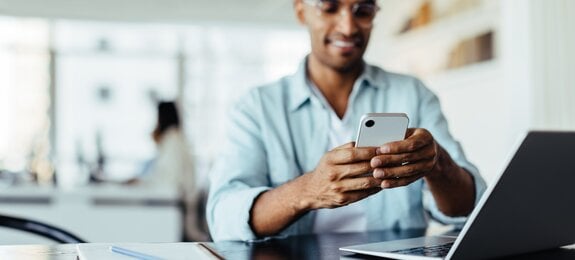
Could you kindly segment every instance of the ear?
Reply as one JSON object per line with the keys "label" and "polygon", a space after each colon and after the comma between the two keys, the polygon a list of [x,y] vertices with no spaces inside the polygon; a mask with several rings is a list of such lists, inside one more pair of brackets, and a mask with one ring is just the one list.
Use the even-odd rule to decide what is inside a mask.
{"label": "ear", "polygon": [[294,10],[299,23],[303,25],[307,24],[306,23],[306,21],[304,11],[305,13],[304,7],[304,3],[301,1],[303,0],[294,0]]}

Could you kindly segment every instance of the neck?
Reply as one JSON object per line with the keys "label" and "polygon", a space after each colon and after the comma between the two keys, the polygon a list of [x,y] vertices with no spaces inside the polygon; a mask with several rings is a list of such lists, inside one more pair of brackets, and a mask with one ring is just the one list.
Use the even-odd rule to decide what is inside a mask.
{"label": "neck", "polygon": [[363,63],[359,66],[353,66],[352,68],[345,70],[340,70],[329,67],[322,64],[310,54],[308,59],[307,70],[307,75],[310,81],[314,83],[321,92],[329,104],[339,117],[342,119],[347,108],[349,97],[353,89],[355,82],[363,70]]}

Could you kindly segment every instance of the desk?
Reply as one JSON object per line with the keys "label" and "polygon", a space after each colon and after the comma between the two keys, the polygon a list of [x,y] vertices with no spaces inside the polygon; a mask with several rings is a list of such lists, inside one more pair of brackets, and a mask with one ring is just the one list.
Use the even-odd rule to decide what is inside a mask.
{"label": "desk", "polygon": [[[306,235],[289,237],[281,239],[276,239],[258,243],[249,243],[232,241],[224,242],[210,243],[221,255],[228,259],[308,259],[378,259],[373,257],[369,257],[340,252],[338,247],[355,244],[374,242],[419,236],[424,234],[424,230],[405,230],[396,232],[392,231],[316,235]],[[76,260],[75,245],[71,244],[49,246],[33,245],[0,246],[0,259],[55,260]],[[575,259],[575,245],[569,247],[513,257],[508,259]]]}
{"label": "desk", "polygon": [[[272,240],[258,243],[231,242],[220,242],[211,244],[211,246],[227,259],[300,259],[382,259],[377,257],[371,257],[345,252],[339,252],[339,248],[345,246],[357,244],[377,242],[422,236],[425,235],[425,230],[420,230],[384,231],[361,233],[350,233],[315,235],[304,235]],[[507,258],[510,259],[575,259],[575,243],[574,245],[564,248],[518,256]]]}
{"label": "desk", "polygon": [[377,232],[355,233],[326,234],[322,235],[303,235],[278,239],[255,243],[235,242],[236,241],[214,243],[210,245],[223,256],[228,259],[338,259],[343,255],[353,255],[339,251],[339,247],[344,246],[358,244],[422,236],[426,233],[424,229],[418,230],[387,231]]}

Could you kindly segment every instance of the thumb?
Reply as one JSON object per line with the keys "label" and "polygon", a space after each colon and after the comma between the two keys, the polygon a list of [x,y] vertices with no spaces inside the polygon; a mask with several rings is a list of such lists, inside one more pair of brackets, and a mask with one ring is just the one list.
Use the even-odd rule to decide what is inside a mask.
{"label": "thumb", "polygon": [[334,148],[333,150],[337,150],[342,149],[352,148],[355,147],[355,142],[349,142],[347,143],[342,145]]}

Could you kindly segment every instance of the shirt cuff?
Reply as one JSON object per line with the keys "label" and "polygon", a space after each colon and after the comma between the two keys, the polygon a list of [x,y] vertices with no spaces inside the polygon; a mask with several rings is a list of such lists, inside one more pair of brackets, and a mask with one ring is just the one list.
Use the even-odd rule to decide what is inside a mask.
{"label": "shirt cuff", "polygon": [[[451,217],[446,215],[438,209],[436,202],[428,188],[426,184],[423,193],[423,202],[426,208],[434,219],[443,224],[453,225],[457,228],[462,228],[465,223],[467,219],[467,216],[457,217]],[[478,171],[475,167],[471,166],[472,167],[463,167],[471,176],[473,178],[475,191],[475,198],[474,207],[476,206],[484,192],[486,188],[486,185],[484,181],[479,175]]]}
{"label": "shirt cuff", "polygon": [[257,239],[257,237],[251,228],[249,222],[251,209],[257,196],[266,191],[272,189],[268,187],[257,187],[241,190],[233,190],[221,195],[214,209],[212,216],[214,220],[210,228],[214,241],[229,240],[239,240],[248,241]]}

